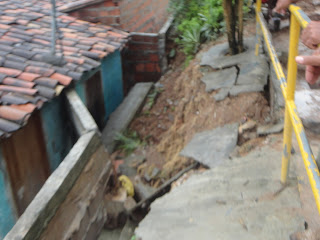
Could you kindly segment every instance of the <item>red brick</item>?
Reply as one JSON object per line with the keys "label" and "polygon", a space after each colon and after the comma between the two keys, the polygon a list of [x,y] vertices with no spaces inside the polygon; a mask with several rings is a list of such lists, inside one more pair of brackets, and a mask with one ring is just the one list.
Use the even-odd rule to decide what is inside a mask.
{"label": "red brick", "polygon": [[161,71],[160,67],[157,63],[156,68],[156,72],[160,73]]}
{"label": "red brick", "polygon": [[145,68],[145,65],[142,63],[140,63],[136,65],[136,71],[139,72],[144,72]]}
{"label": "red brick", "polygon": [[105,7],[111,7],[116,6],[118,5],[114,3],[110,0],[108,0],[104,2],[103,5]]}
{"label": "red brick", "polygon": [[149,57],[150,61],[157,62],[159,61],[159,56],[156,54],[150,54]]}
{"label": "red brick", "polygon": [[145,66],[146,71],[149,72],[154,72],[156,68],[155,69],[155,64],[153,63],[147,63]]}

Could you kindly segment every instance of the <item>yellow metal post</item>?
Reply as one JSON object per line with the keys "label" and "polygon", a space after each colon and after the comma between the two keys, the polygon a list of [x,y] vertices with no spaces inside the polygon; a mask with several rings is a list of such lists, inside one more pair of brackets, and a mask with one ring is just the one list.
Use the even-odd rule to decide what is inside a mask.
{"label": "yellow metal post", "polygon": [[256,5],[256,40],[255,55],[258,56],[259,54],[259,50],[261,42],[261,30],[259,26],[259,13],[261,12],[261,8],[262,0],[257,0]]}
{"label": "yellow metal post", "polygon": [[297,64],[295,58],[298,54],[298,46],[300,31],[300,27],[299,23],[294,15],[292,13],[291,17],[290,30],[290,41],[289,48],[288,65],[287,88],[287,94],[285,115],[284,136],[284,148],[282,160],[281,183],[285,184],[287,179],[290,159],[291,155],[291,150],[292,134],[293,128],[292,123],[290,119],[289,104],[287,103],[294,101],[294,96],[296,84],[297,68]]}

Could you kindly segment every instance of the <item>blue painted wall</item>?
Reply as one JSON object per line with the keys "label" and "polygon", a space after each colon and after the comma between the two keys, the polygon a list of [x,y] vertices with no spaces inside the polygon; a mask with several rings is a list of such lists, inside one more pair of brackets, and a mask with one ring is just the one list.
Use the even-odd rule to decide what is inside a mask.
{"label": "blue painted wall", "polygon": [[76,91],[83,103],[86,105],[86,100],[85,85],[85,81],[80,81],[76,84],[75,89]]}
{"label": "blue painted wall", "polygon": [[103,90],[104,95],[105,113],[106,111],[105,122],[110,115],[119,105],[123,99],[123,93],[122,70],[122,66],[120,50],[119,52],[118,50],[113,53],[109,55],[102,61],[101,70]]}
{"label": "blue painted wall", "polygon": [[5,171],[4,161],[2,155],[1,151],[0,154],[0,239],[3,239],[5,236],[11,229],[15,223],[15,215],[13,209],[13,205],[12,207],[13,202],[8,199],[10,199],[8,190],[6,186]]}
{"label": "blue painted wall", "polygon": [[47,152],[50,163],[50,169],[52,173],[59,165],[64,158],[68,153],[72,147],[74,143],[73,135],[72,126],[71,122],[68,116],[68,110],[66,106],[64,97],[61,93],[61,95],[55,98],[43,107],[41,110],[42,125],[44,132]]}

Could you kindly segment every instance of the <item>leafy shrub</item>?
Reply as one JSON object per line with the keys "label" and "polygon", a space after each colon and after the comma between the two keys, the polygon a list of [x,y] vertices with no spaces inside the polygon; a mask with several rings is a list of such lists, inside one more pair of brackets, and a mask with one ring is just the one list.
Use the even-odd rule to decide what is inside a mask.
{"label": "leafy shrub", "polygon": [[116,144],[117,144],[117,148],[123,150],[127,155],[130,154],[140,146],[146,145],[145,144],[145,142],[141,140],[140,139],[136,131],[128,131],[123,134],[118,133],[115,138]]}
{"label": "leafy shrub", "polygon": [[[223,13],[222,0],[171,0],[170,5],[170,10],[175,18],[174,26],[177,33],[179,37],[175,40],[178,44],[182,50],[187,56],[187,59],[189,59],[197,53],[201,44],[207,41],[214,40],[218,36],[220,32],[224,31],[225,26],[223,17]],[[247,0],[245,0],[244,13],[247,13],[249,8],[246,5]]]}

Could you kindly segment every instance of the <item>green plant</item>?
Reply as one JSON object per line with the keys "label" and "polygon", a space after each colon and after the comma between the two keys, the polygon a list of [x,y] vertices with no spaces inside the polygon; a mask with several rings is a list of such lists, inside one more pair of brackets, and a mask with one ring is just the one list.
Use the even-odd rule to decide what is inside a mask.
{"label": "green plant", "polygon": [[128,131],[123,134],[119,133],[117,133],[115,138],[118,149],[120,149],[124,151],[127,155],[130,154],[140,146],[142,146],[146,143],[143,141],[141,141],[139,136],[137,132],[135,131]]}
{"label": "green plant", "polygon": [[[207,41],[214,40],[225,28],[223,13],[222,0],[171,0],[170,5],[170,11],[175,18],[174,25],[174,29],[178,36],[175,40],[179,47],[187,56],[186,65],[198,51],[201,44]],[[249,8],[244,4],[244,12],[247,13]],[[249,1],[245,0],[245,3]]]}

